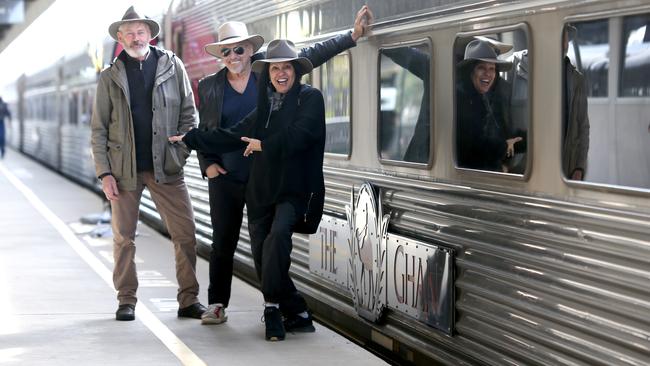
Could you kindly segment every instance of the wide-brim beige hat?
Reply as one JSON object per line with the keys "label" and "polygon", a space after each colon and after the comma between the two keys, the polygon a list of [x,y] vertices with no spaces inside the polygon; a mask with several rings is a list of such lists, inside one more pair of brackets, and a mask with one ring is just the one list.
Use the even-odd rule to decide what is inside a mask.
{"label": "wide-brim beige hat", "polygon": [[206,52],[218,58],[222,58],[221,49],[223,45],[232,44],[247,41],[253,45],[253,53],[257,52],[264,43],[264,38],[258,34],[249,35],[246,25],[242,22],[230,21],[222,24],[218,29],[218,42],[208,44],[204,46]]}
{"label": "wide-brim beige hat", "polygon": [[117,34],[120,26],[125,23],[132,22],[140,22],[145,23],[149,26],[151,33],[151,39],[155,38],[160,32],[160,25],[155,21],[144,16],[141,16],[135,11],[133,5],[127,9],[127,10],[121,20],[113,23],[109,26],[108,33],[114,40],[118,41]]}
{"label": "wide-brim beige hat", "polygon": [[485,40],[475,39],[468,43],[465,50],[464,59],[458,65],[462,67],[475,61],[479,61],[493,63],[498,65],[500,70],[506,71],[510,69],[512,66],[511,62],[504,60],[498,58],[495,48],[491,43]]}
{"label": "wide-brim beige hat", "polygon": [[291,41],[283,39],[277,39],[270,42],[266,50],[266,58],[264,59],[254,61],[252,65],[253,72],[261,72],[267,63],[272,63],[294,61],[300,65],[301,71],[305,74],[310,72],[313,68],[313,66],[310,60],[304,57],[300,57],[295,49],[295,45]]}

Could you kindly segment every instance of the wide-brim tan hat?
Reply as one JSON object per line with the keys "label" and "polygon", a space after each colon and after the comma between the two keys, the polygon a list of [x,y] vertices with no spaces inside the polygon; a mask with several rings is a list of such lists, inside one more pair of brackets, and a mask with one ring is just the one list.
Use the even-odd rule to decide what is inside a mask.
{"label": "wide-brim tan hat", "polygon": [[253,71],[257,72],[261,72],[267,63],[272,63],[294,61],[300,65],[301,71],[305,74],[310,72],[313,68],[313,66],[310,60],[304,57],[300,57],[295,49],[295,45],[291,41],[283,39],[278,39],[271,41],[267,47],[265,59],[257,60],[253,62],[252,67]]}
{"label": "wide-brim tan hat", "polygon": [[160,25],[155,21],[144,16],[141,16],[135,11],[133,6],[130,6],[127,10],[121,20],[113,23],[109,26],[108,33],[114,40],[118,41],[117,34],[119,27],[123,24],[130,22],[141,22],[146,24],[149,26],[151,33],[151,39],[155,38],[160,32]]}
{"label": "wide-brim tan hat", "polygon": [[488,41],[479,39],[475,39],[468,43],[465,50],[464,59],[458,65],[462,67],[475,61],[479,61],[493,63],[498,65],[500,70],[508,71],[512,66],[510,61],[499,59],[494,46]]}
{"label": "wide-brim tan hat", "polygon": [[223,45],[232,44],[247,41],[253,45],[253,53],[257,52],[264,43],[264,38],[258,34],[249,35],[246,25],[242,22],[230,21],[222,24],[218,29],[218,42],[208,44],[204,46],[206,52],[218,58],[222,58],[221,49]]}

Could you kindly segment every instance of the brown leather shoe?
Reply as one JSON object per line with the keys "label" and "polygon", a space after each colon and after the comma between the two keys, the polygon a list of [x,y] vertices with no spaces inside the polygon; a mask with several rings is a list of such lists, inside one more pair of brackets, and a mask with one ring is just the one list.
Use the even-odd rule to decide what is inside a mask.
{"label": "brown leather shoe", "polygon": [[179,309],[177,313],[178,317],[192,318],[197,319],[201,319],[202,314],[208,309],[200,303],[196,303],[187,307]]}
{"label": "brown leather shoe", "polygon": [[121,321],[130,321],[135,320],[135,315],[134,311],[135,309],[135,305],[131,304],[122,304],[124,305],[119,305],[118,309],[116,312],[116,320]]}

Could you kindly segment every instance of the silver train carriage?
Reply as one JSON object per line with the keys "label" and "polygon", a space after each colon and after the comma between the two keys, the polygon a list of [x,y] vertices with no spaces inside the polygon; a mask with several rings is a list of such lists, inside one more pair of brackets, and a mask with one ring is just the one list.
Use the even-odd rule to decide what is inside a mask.
{"label": "silver train carriage", "polygon": [[[226,20],[241,20],[267,40],[284,37],[303,45],[322,40],[351,27],[356,11],[366,2],[375,14],[374,33],[302,79],[321,89],[325,97],[327,121],[325,212],[317,235],[294,235],[291,273],[319,320],[396,363],[412,364],[531,365],[650,365],[650,125],[650,1],[410,1],[406,2],[330,0],[309,1],[239,2],[176,1],[165,16],[162,43],[183,58],[194,85],[221,66],[201,46],[215,41],[217,27]],[[512,157],[489,169],[469,166],[461,158],[458,112],[463,113],[457,87],[465,76],[460,65],[467,44],[476,38],[488,39],[511,67],[498,69],[508,132],[523,138]],[[49,150],[35,139],[44,124],[23,111],[23,137],[10,137],[13,145],[77,180],[92,179],[92,170],[87,171],[88,126],[79,113],[74,124],[65,112],[58,112],[59,132],[50,132],[60,148]],[[585,77],[588,146],[582,181],[564,173],[566,149],[579,142],[566,139],[566,59]],[[194,154],[185,169],[195,211],[200,254],[210,253],[211,233],[207,189]],[[237,274],[256,284],[245,218],[235,262]],[[14,107],[28,110],[34,97],[53,91],[52,86],[22,78]],[[146,193],[142,203],[144,218],[164,229]],[[60,85],[58,91],[93,90],[90,81],[86,89]],[[81,167],[80,173],[70,173],[70,165]]]}

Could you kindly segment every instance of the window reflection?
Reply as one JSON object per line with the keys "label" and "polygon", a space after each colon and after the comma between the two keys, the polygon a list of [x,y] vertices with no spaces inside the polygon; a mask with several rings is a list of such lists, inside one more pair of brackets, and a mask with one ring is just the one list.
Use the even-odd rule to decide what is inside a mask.
{"label": "window reflection", "polygon": [[382,159],[422,163],[428,163],[430,154],[429,75],[431,53],[429,44],[382,49],[380,53],[380,155]]}
{"label": "window reflection", "polygon": [[[587,167],[587,157],[589,146],[589,137],[590,124],[588,115],[587,102],[588,89],[585,78],[567,55],[563,59],[563,88],[562,92],[563,98],[562,143],[562,167],[565,177],[575,180],[583,180],[585,176]],[[569,44],[576,43],[578,28],[571,25],[566,25],[563,30],[563,52],[571,54]],[[602,75],[591,73],[595,78],[602,78]],[[597,89],[592,89],[593,95]],[[580,57],[580,51],[576,54]],[[604,74],[605,80],[608,75]]]}
{"label": "window reflection", "polygon": [[580,72],[584,74],[587,80],[587,92],[589,97],[607,97],[608,93],[608,80],[607,76],[609,67],[609,55],[610,49],[608,39],[609,28],[606,19],[575,24],[575,35],[570,37],[567,55],[572,63]]}
{"label": "window reflection", "polygon": [[344,53],[334,57],[320,67],[321,83],[321,89],[325,98],[326,134],[325,152],[339,154],[349,154],[350,148],[350,92],[351,88],[350,83],[349,58],[348,54]]}
{"label": "window reflection", "polygon": [[529,62],[529,54],[526,35],[523,29],[484,36],[458,38],[454,49],[456,65],[456,154],[458,167],[472,169],[519,174],[525,173],[527,161],[527,133],[529,129]]}
{"label": "window reflection", "polygon": [[623,28],[623,40],[625,48],[623,52],[621,74],[621,81],[619,87],[619,95],[626,97],[650,97],[650,15],[642,15],[640,16],[625,17]]}
{"label": "window reflection", "polygon": [[[580,95],[579,87],[575,92],[567,85],[576,84],[571,75],[565,74],[563,78],[565,99],[563,126],[564,138],[562,162],[565,176],[570,179],[580,179],[589,182],[650,189],[650,128],[647,117],[650,113],[650,40],[649,32],[650,14],[642,14],[626,17],[574,23],[569,28],[568,57],[584,78],[586,96],[576,109],[571,109],[575,99],[571,94]],[[582,176],[575,176],[572,170],[574,160],[579,163],[586,154]],[[583,115],[586,121],[586,128],[575,128],[585,124],[575,118]],[[607,91],[607,79],[613,83]],[[610,33],[617,35],[614,39],[609,38]],[[615,55],[618,62],[611,62]],[[571,131],[583,131],[578,134]]]}

